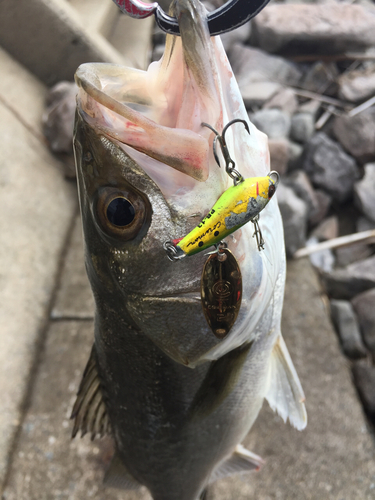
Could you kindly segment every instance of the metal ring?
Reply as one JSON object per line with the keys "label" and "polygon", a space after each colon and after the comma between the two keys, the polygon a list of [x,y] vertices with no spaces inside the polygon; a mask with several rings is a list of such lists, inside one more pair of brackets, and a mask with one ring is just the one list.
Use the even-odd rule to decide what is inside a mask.
{"label": "metal ring", "polygon": [[[219,35],[231,31],[244,24],[259,13],[267,4],[270,0],[230,0],[219,8],[207,15],[208,26],[211,36]],[[179,27],[177,19],[166,14],[156,2],[148,4],[140,0],[113,0],[121,11],[133,17],[141,19],[149,16],[155,14],[156,21],[160,28],[167,33],[175,35],[180,35]]]}
{"label": "metal ring", "polygon": [[163,247],[166,252],[168,259],[173,262],[180,260],[186,257],[186,254],[180,249],[176,248],[176,247],[171,241],[167,241],[163,243]]}
{"label": "metal ring", "polygon": [[276,178],[275,183],[275,187],[277,187],[279,183],[280,179],[280,176],[278,172],[276,171],[271,171],[267,174],[268,178],[269,176],[273,181],[272,176],[275,176]]}

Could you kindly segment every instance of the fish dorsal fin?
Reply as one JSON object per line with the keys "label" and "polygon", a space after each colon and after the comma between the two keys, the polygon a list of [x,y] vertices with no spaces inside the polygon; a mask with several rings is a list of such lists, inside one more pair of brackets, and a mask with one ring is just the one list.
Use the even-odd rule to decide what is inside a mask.
{"label": "fish dorsal fin", "polygon": [[135,480],[127,470],[122,462],[120,457],[117,451],[116,451],[113,457],[110,465],[105,475],[103,482],[106,486],[126,490],[135,490],[139,489],[142,485]]}
{"label": "fish dorsal fin", "polygon": [[304,402],[305,398],[303,390],[287,348],[281,334],[280,334],[273,349],[270,361],[267,391],[265,396],[272,410],[277,412],[286,423],[288,417],[290,422],[296,429],[301,430],[305,428],[307,423],[307,416]]}
{"label": "fish dorsal fin", "polygon": [[91,353],[85,369],[83,375],[71,416],[74,421],[74,425],[71,437],[75,437],[80,429],[82,438],[87,432],[91,433],[91,439],[94,439],[96,435],[102,436],[105,434],[110,434],[110,425],[108,416],[102,393],[97,367],[95,346],[94,344]]}
{"label": "fish dorsal fin", "polygon": [[213,472],[210,477],[209,483],[212,483],[217,480],[233,474],[244,472],[249,472],[255,470],[259,470],[264,463],[263,459],[257,455],[251,452],[239,444],[230,457],[220,464]]}

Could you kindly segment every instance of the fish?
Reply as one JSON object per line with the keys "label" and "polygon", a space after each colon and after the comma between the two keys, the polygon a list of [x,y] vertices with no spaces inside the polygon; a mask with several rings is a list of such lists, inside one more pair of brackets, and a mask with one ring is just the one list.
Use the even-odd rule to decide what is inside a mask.
{"label": "fish", "polygon": [[210,37],[207,25],[207,11],[198,0],[178,0],[171,5],[171,13],[178,19],[181,36],[167,35],[164,56],[145,71],[104,63],[88,63],[80,66],[76,74],[78,90],[74,140],[78,187],[83,227],[86,269],[96,303],[94,342],[72,411],[73,435],[90,433],[92,438],[107,434],[113,437],[116,451],[104,479],[105,485],[135,490],[145,485],[154,500],[199,500],[214,481],[226,476],[260,469],[264,460],[241,444],[255,421],[265,399],[279,415],[301,431],[306,425],[307,419],[303,391],[280,330],[286,267],[282,224],[276,193],[263,209],[259,220],[265,244],[260,252],[249,223],[224,238],[226,246],[240,268],[242,279],[242,300],[236,321],[224,339],[215,336],[205,318],[201,303],[201,277],[207,257],[204,251],[174,263],[169,260],[163,246],[166,241],[177,240],[192,231],[233,182],[225,169],[218,167],[213,150],[214,133],[204,123],[221,132],[231,120],[244,120],[248,125],[250,134],[241,127],[231,126],[226,135],[227,148],[243,178],[265,177],[270,170],[267,137],[250,122],[231,68],[219,37]]}

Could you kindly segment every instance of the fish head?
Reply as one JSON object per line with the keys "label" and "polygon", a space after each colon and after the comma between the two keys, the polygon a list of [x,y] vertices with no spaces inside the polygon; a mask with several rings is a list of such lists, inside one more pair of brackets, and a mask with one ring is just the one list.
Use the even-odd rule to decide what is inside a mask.
{"label": "fish head", "polygon": [[[285,268],[282,225],[276,201],[271,200],[262,212],[262,231],[266,241],[266,251],[259,252],[253,233],[252,224],[247,224],[227,238],[228,246],[240,265],[243,281],[242,305],[238,318],[228,336],[220,340],[214,336],[205,319],[200,298],[201,273],[207,256],[202,253],[176,263],[169,260],[163,246],[166,241],[181,239],[197,225],[232,182],[225,169],[218,166],[215,157],[223,161],[223,157],[213,152],[215,133],[203,124],[208,123],[219,132],[232,120],[246,120],[250,134],[238,123],[226,131],[226,144],[236,167],[243,177],[264,177],[265,202],[272,197],[273,181],[266,177],[270,169],[267,139],[249,120],[237,85],[219,37],[210,38],[203,12],[196,12],[200,2],[181,0],[177,5],[181,37],[168,35],[164,57],[144,71],[108,64],[84,64],[78,70],[75,77],[79,88],[78,107],[74,139],[81,208],[86,248],[86,267],[96,301],[99,318],[115,313],[125,323],[148,337],[173,359],[188,366],[214,359],[260,335],[261,328],[271,330],[271,323],[277,321],[272,313],[265,315],[272,301],[277,280]],[[263,321],[268,321],[266,328],[260,326]]]}

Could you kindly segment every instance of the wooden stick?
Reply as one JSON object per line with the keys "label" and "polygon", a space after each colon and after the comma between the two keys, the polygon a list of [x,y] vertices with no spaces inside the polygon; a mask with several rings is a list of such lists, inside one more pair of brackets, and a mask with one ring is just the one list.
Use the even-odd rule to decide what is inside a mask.
{"label": "wooden stick", "polygon": [[317,100],[337,107],[346,108],[352,108],[351,104],[340,100],[323,95],[311,91],[303,90],[298,88],[292,87],[292,89],[296,95],[310,99]]}
{"label": "wooden stick", "polygon": [[317,244],[302,248],[298,250],[294,253],[293,258],[299,258],[307,256],[311,254],[319,251],[347,246],[360,242],[362,243],[375,241],[375,229],[365,231],[331,239]]}
{"label": "wooden stick", "polygon": [[360,105],[354,108],[347,113],[349,117],[351,117],[355,116],[375,104],[375,96],[372,97]]}

